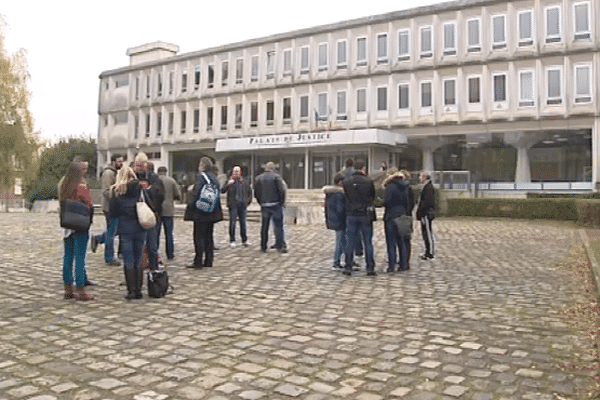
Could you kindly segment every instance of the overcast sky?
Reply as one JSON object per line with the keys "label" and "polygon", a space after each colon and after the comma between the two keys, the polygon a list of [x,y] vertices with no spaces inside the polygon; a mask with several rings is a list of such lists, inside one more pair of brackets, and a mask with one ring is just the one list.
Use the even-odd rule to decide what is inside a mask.
{"label": "overcast sky", "polygon": [[129,60],[125,53],[128,48],[159,40],[179,45],[181,54],[207,48],[330,23],[444,2],[443,0],[381,0],[367,1],[305,0],[286,2],[279,0],[172,0],[168,1],[118,0],[88,1],[76,0],[3,0],[0,10],[9,26],[5,36],[7,50],[12,53],[21,48],[26,49],[31,79],[29,88],[32,93],[31,109],[35,119],[35,129],[45,137],[97,136],[99,74],[103,71],[128,66]]}

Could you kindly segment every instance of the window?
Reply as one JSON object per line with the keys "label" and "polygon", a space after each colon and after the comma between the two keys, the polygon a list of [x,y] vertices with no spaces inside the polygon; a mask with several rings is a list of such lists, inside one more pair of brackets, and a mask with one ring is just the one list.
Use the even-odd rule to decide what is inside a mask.
{"label": "window", "polygon": [[135,82],[135,99],[138,100],[139,100],[140,96],[140,78],[138,77],[136,77]]}
{"label": "window", "polygon": [[168,88],[169,95],[172,95],[174,91],[174,80],[175,75],[174,71],[170,71],[169,74],[169,90]]}
{"label": "window", "polygon": [[480,35],[480,19],[472,19],[467,21],[468,37],[468,47],[467,52],[481,52]]}
{"label": "window", "polygon": [[162,78],[162,74],[158,72],[157,77],[157,96],[160,97],[162,96],[163,84]]}
{"label": "window", "polygon": [[254,101],[250,103],[250,126],[253,127],[257,127],[258,123],[258,102]]}
{"label": "window", "polygon": [[309,47],[307,46],[302,46],[300,50],[300,73],[303,74],[308,74],[309,72]]}
{"label": "window", "polygon": [[308,121],[309,113],[309,97],[306,95],[302,95],[304,96],[300,96],[300,119],[303,123]]}
{"label": "window", "polygon": [[236,84],[240,84],[243,83],[243,74],[244,62],[243,58],[238,58],[236,61]]}
{"label": "window", "polygon": [[506,43],[506,19],[505,15],[497,15],[492,17],[492,49],[498,49],[505,48],[507,44]]}
{"label": "window", "polygon": [[590,23],[589,2],[575,3],[573,7],[574,8],[573,12],[574,16],[575,39],[591,39]]}
{"label": "window", "polygon": [[494,102],[505,102],[507,99],[507,95],[506,74],[499,74],[493,76],[493,90]]}
{"label": "window", "polygon": [[546,9],[546,43],[553,43],[562,41],[561,35],[560,16],[560,7],[550,7]]}
{"label": "window", "polygon": [[591,90],[591,65],[576,65],[574,68],[574,83],[575,103],[588,103],[592,101]]}
{"label": "window", "polygon": [[518,28],[519,46],[525,46],[534,44],[533,37],[533,11],[529,10],[519,12],[518,17]]}
{"label": "window", "polygon": [[421,108],[431,108],[432,106],[432,82],[422,82],[420,86],[421,88]]}
{"label": "window", "polygon": [[259,59],[258,55],[254,55],[251,59],[251,81],[254,82],[258,81],[259,73]]}
{"label": "window", "polygon": [[243,107],[242,103],[239,103],[235,105],[235,129],[241,129],[242,127],[242,107]]}
{"label": "window", "polygon": [[454,79],[448,79],[443,81],[444,93],[444,105],[447,106],[452,106],[456,105],[456,80]]}
{"label": "window", "polygon": [[214,65],[211,64],[207,66],[207,87],[209,88],[213,88],[214,86],[214,77],[215,79]]}
{"label": "window", "polygon": [[318,47],[318,69],[319,71],[323,71],[327,69],[328,65],[328,44],[326,43],[320,43]]}
{"label": "window", "polygon": [[380,111],[387,111],[388,109],[387,91],[387,87],[378,87],[377,90],[377,110]]}
{"label": "window", "polygon": [[432,47],[433,43],[432,42],[432,27],[421,27],[420,30],[420,58],[429,58],[433,56]]}
{"label": "window", "polygon": [[212,107],[207,107],[207,120],[206,118],[207,124],[207,131],[212,131],[213,127],[214,108]]}
{"label": "window", "polygon": [[275,65],[276,59],[275,55],[276,55],[274,51],[271,51],[267,52],[267,79],[274,79],[275,73]]}
{"label": "window", "polygon": [[346,92],[347,91],[338,91],[337,94],[337,115],[336,119],[339,120],[346,120],[347,118]]}
{"label": "window", "polygon": [[199,108],[195,108],[193,114],[193,132],[195,133],[199,133],[200,119],[200,110]]}
{"label": "window", "polygon": [[472,78],[468,78],[468,102],[471,104],[480,103],[481,99],[480,92],[480,77],[470,77]]}
{"label": "window", "polygon": [[388,62],[388,45],[387,34],[383,33],[384,34],[378,34],[377,37],[377,63],[380,64],[387,64]]}
{"label": "window", "polygon": [[168,115],[168,134],[171,135],[173,134],[174,128],[174,112],[170,111]]}
{"label": "window", "polygon": [[365,112],[367,111],[366,90],[365,88],[360,88],[362,89],[357,89],[356,94],[357,108],[357,112]]}
{"label": "window", "polygon": [[201,80],[201,67],[200,65],[196,65],[194,71],[194,90],[198,90],[200,86]]}
{"label": "window", "polygon": [[183,71],[182,75],[181,76],[181,93],[183,93],[187,92],[187,71]]}
{"label": "window", "polygon": [[290,76],[292,73],[292,50],[290,49],[286,49],[283,53],[283,75],[286,76]]}
{"label": "window", "polygon": [[343,40],[337,42],[337,68],[339,69],[343,69],[347,68],[347,41]]}
{"label": "window", "polygon": [[145,134],[145,138],[150,137],[150,121],[151,117],[149,112],[147,115],[146,113],[146,117]]}
{"label": "window", "polygon": [[409,94],[409,86],[408,82],[403,84],[399,84],[398,89],[398,108],[401,110],[409,110],[410,105]]}
{"label": "window", "polygon": [[151,88],[151,76],[149,75],[147,76],[146,77],[146,98],[150,98]]}
{"label": "window", "polygon": [[453,22],[449,23],[444,23],[444,55],[456,55],[456,24]]}
{"label": "window", "polygon": [[228,76],[228,70],[229,62],[227,61],[223,61],[221,65],[221,86],[227,86]]}
{"label": "window", "polygon": [[318,96],[318,111],[319,119],[321,119],[326,120],[328,115],[328,98],[327,93],[319,93]]}
{"label": "window", "polygon": [[283,100],[282,106],[283,122],[285,124],[290,124],[291,122],[291,98],[286,96]]}
{"label": "window", "polygon": [[267,101],[266,104],[266,124],[270,126],[274,124],[274,102],[272,101]]}
{"label": "window", "polygon": [[367,39],[363,37],[364,38],[357,38],[357,58],[356,63],[357,61],[357,66],[366,66],[367,64]]}
{"label": "window", "polygon": [[156,128],[157,136],[161,136],[162,134],[162,112],[157,112]]}
{"label": "window", "polygon": [[561,91],[562,83],[562,70],[556,67],[552,67],[547,69],[547,105],[558,105],[562,103],[562,89]]}
{"label": "window", "polygon": [[221,121],[220,128],[222,131],[227,130],[228,114],[228,108],[226,105],[222,105],[224,106],[221,106]]}
{"label": "window", "polygon": [[405,61],[410,59],[410,30],[400,30],[398,36],[398,61]]}
{"label": "window", "polygon": [[134,139],[138,139],[139,135],[139,126],[140,120],[139,122],[139,117],[137,114],[134,118]]}
{"label": "window", "polygon": [[531,107],[535,105],[534,96],[534,71],[519,71],[519,107]]}
{"label": "window", "polygon": [[186,111],[181,111],[180,116],[180,133],[183,134],[186,132],[186,125],[187,115]]}

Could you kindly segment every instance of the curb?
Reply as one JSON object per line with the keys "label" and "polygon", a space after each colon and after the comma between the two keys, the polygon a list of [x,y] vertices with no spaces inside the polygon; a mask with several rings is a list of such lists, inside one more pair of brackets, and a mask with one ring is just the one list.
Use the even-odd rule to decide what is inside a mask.
{"label": "curb", "polygon": [[589,237],[585,229],[581,229],[580,232],[580,236],[584,244],[588,260],[590,264],[590,268],[595,281],[597,293],[597,296],[600,300],[600,266],[595,256],[591,250],[589,244]]}

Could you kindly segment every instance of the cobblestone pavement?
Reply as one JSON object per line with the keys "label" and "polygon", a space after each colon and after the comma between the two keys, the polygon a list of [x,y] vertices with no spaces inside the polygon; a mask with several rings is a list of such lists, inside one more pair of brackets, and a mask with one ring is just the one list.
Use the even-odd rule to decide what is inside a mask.
{"label": "cobblestone pavement", "polygon": [[[422,240],[414,238],[411,271],[367,277],[363,270],[348,278],[331,268],[333,233],[320,226],[286,226],[289,254],[259,253],[257,223],[249,224],[251,247],[227,247],[226,222],[217,225],[216,236],[219,249],[213,269],[193,270],[182,268],[192,258],[191,224],[176,219],[176,261],[167,266],[175,292],[162,299],[124,300],[122,268],[104,266],[101,252],[88,254],[89,276],[100,284],[90,289],[97,301],[79,302],[62,300],[61,270],[62,243],[57,214],[0,214],[0,305],[0,399],[125,399],[148,400],[173,399],[349,399],[370,400],[398,398],[420,400],[461,398],[477,400],[516,399],[536,400],[574,398],[595,380],[590,370],[570,367],[592,365],[589,338],[561,311],[585,301],[580,288],[564,266],[570,246],[579,242],[578,232],[566,225],[517,221],[439,219],[434,222],[438,243],[438,258],[429,262],[417,260]],[[379,272],[385,264],[383,229],[379,220],[376,227],[376,261]],[[103,218],[96,218],[94,229],[101,230]]]}

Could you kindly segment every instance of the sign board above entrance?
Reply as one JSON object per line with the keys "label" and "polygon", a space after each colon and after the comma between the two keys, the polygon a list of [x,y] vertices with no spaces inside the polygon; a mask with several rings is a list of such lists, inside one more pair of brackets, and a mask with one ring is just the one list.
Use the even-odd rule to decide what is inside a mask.
{"label": "sign board above entrance", "polygon": [[394,147],[398,145],[402,145],[407,144],[407,138],[406,134],[377,129],[366,129],[362,130],[327,131],[255,136],[250,137],[216,140],[216,152],[230,152],[254,150],[260,149],[297,148],[325,146],[366,145],[368,144],[390,146]]}

